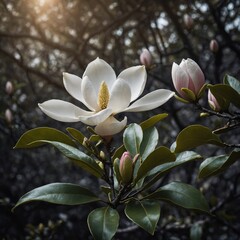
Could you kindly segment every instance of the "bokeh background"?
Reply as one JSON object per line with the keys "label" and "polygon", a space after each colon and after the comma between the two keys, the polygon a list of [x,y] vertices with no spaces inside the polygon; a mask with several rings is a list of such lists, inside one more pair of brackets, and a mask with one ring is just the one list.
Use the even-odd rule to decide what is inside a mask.
{"label": "bokeh background", "polygon": [[[76,207],[68,207],[39,203],[30,204],[16,209],[15,213],[11,213],[11,209],[22,194],[34,188],[52,182],[64,182],[77,183],[97,191],[98,182],[75,166],[49,146],[30,150],[13,150],[14,145],[22,134],[32,128],[43,126],[54,127],[64,131],[67,126],[76,127],[87,134],[85,126],[80,123],[69,124],[57,122],[44,115],[37,106],[38,103],[55,98],[78,103],[67,94],[63,87],[62,72],[67,72],[81,76],[88,63],[98,57],[106,61],[119,73],[127,67],[140,64],[139,56],[145,47],[152,53],[153,64],[148,70],[148,80],[145,93],[160,88],[173,89],[171,78],[171,67],[173,62],[180,63],[182,58],[193,58],[201,67],[208,83],[216,84],[221,82],[226,73],[240,79],[240,0],[234,0],[106,0],[0,0],[0,6],[0,214],[0,239],[92,239],[88,230],[86,220],[89,211],[94,208],[94,204]],[[215,208],[215,216],[207,216],[164,205],[156,234],[152,236],[123,219],[115,239],[196,239],[240,239],[239,174],[240,164],[236,163],[225,173],[207,180],[198,180],[197,175],[198,163],[192,163],[175,170],[162,179],[162,184],[174,180],[190,183],[203,190],[212,208]],[[218,118],[205,119],[199,118],[199,113],[192,105],[185,105],[173,99],[162,107],[143,114],[128,114],[128,122],[139,122],[160,112],[169,112],[169,117],[158,125],[160,143],[170,147],[180,130],[190,124],[199,123],[209,126],[213,129],[222,123]],[[197,149],[204,156],[212,156],[218,153],[218,149],[211,147]],[[235,131],[223,137],[231,142],[239,141],[239,132]],[[12,93],[7,94],[5,87],[7,81],[12,82],[14,89]],[[211,40],[217,40],[218,50],[209,49]],[[206,105],[206,94],[201,103]]]}

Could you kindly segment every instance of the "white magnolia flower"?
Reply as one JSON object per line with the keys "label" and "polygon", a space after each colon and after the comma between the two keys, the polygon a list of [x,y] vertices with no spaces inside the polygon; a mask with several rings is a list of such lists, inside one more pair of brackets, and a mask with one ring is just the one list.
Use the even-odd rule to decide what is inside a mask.
{"label": "white magnolia flower", "polygon": [[[82,78],[68,73],[63,73],[63,82],[66,89],[70,95],[84,104],[90,111],[85,110],[65,101],[53,99],[38,105],[44,113],[55,120],[66,122],[76,122],[80,121],[91,126],[96,126],[95,129],[96,133],[102,136],[114,135],[122,130],[127,125],[127,118],[125,117],[122,121],[118,121],[114,116],[118,113],[123,112],[138,112],[150,110],[158,107],[168,101],[174,94],[172,91],[163,89],[156,90],[135,101],[143,92],[146,82],[147,74],[144,66],[137,66],[131,67],[121,72],[118,78],[111,66],[101,59],[98,58],[89,63],[84,73]],[[134,100],[135,102],[130,105]]]}

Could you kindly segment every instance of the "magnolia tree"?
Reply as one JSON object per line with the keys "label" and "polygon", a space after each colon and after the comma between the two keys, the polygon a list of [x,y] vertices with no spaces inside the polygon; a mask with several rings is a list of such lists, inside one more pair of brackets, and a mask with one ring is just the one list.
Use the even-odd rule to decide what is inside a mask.
{"label": "magnolia tree", "polygon": [[[156,229],[160,216],[162,202],[212,216],[213,213],[201,191],[190,185],[179,181],[170,182],[165,185],[159,185],[159,180],[172,170],[191,161],[202,161],[198,170],[199,178],[211,177],[225,170],[240,158],[239,146],[238,142],[230,144],[222,141],[220,135],[240,126],[240,81],[226,74],[222,84],[213,85],[205,83],[204,74],[196,62],[190,59],[184,60],[179,64],[173,63],[172,68],[172,80],[177,93],[164,89],[159,89],[140,97],[146,84],[147,74],[145,67],[151,67],[151,54],[145,49],[140,59],[145,66],[136,66],[128,68],[120,73],[117,78],[113,68],[103,60],[98,58],[88,64],[82,78],[68,73],[63,73],[63,82],[66,90],[74,98],[81,102],[84,109],[65,101],[54,99],[39,104],[40,109],[48,116],[58,121],[69,122],[81,122],[87,125],[89,135],[85,136],[77,129],[67,128],[67,134],[56,129],[47,127],[34,128],[22,135],[15,147],[20,148],[32,148],[47,144],[53,145],[65,156],[84,170],[95,177],[99,188],[98,192],[93,192],[79,185],[67,183],[52,183],[37,188],[27,193],[19,199],[14,209],[20,205],[35,201],[42,201],[55,204],[76,205],[97,202],[99,207],[91,211],[88,216],[87,221],[90,232],[95,239],[112,239],[118,229],[123,210],[126,217],[135,224],[153,235]],[[132,123],[128,125],[126,116],[122,119],[117,119],[119,113],[149,111],[158,107],[173,97],[186,104],[192,104],[194,108],[199,109],[199,114],[204,117],[216,116],[223,119],[223,125],[217,129],[213,129],[200,125],[192,125],[188,126],[180,132],[170,148],[158,144],[159,136],[155,124],[167,117],[167,113],[158,114],[140,123]],[[210,156],[205,159],[198,153],[191,150],[204,144],[213,144],[222,149],[227,148],[229,153],[216,156]],[[122,135],[122,143],[118,146],[113,145],[113,138],[117,135]],[[200,100],[208,95],[209,108],[202,106]]]}

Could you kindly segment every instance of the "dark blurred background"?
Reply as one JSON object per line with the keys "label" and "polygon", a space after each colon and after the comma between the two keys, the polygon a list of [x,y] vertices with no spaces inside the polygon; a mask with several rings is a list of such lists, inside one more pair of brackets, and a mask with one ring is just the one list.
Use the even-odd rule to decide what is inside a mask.
{"label": "dark blurred background", "polygon": [[[153,65],[148,71],[148,80],[145,93],[160,88],[173,89],[171,78],[171,68],[173,61],[180,63],[182,58],[193,58],[201,67],[208,83],[216,84],[221,82],[226,73],[240,79],[240,0],[234,0],[122,0],[118,1],[110,0],[0,0],[0,9],[0,150],[0,239],[92,239],[88,230],[86,220],[88,212],[95,207],[94,204],[76,207],[68,207],[39,203],[31,204],[17,208],[14,214],[11,209],[21,195],[34,188],[52,182],[64,182],[77,183],[98,190],[98,182],[75,166],[49,146],[30,150],[13,150],[13,146],[22,134],[32,128],[43,126],[54,127],[64,131],[67,126],[75,127],[86,133],[83,123],[68,124],[57,122],[44,115],[38,108],[37,103],[56,98],[76,103],[63,88],[62,72],[69,72],[81,76],[88,63],[98,57],[106,61],[119,73],[126,68],[140,64],[139,56],[145,47],[152,53]],[[240,164],[236,163],[224,173],[206,180],[198,180],[197,175],[198,163],[192,163],[175,170],[162,180],[162,184],[173,180],[177,180],[191,184],[203,190],[212,208],[216,208],[212,217],[187,211],[164,204],[159,225],[154,237],[137,228],[133,227],[123,218],[120,225],[121,230],[116,235],[115,239],[190,239],[190,234],[192,239],[240,239],[239,175]],[[128,122],[139,122],[157,113],[168,112],[170,117],[158,125],[160,143],[170,147],[179,131],[189,124],[202,123],[213,129],[222,123],[218,118],[201,119],[193,106],[180,103],[173,99],[162,107],[143,114],[128,114]],[[204,157],[213,156],[220,151],[213,147],[205,147],[198,150]],[[239,140],[239,132],[231,132],[225,137],[231,144]],[[5,87],[8,80],[12,83],[14,90],[7,93]],[[219,47],[210,49],[210,43],[214,39]],[[206,94],[201,104],[206,104]]]}

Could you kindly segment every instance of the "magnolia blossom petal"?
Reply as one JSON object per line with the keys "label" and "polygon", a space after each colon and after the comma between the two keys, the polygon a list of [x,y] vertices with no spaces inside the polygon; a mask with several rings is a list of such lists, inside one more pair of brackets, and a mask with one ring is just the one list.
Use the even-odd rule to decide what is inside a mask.
{"label": "magnolia blossom petal", "polygon": [[87,107],[91,110],[94,111],[99,111],[100,109],[97,103],[97,99],[98,97],[95,90],[93,85],[92,83],[86,75],[82,80],[82,84],[81,86],[83,98],[86,106]]}
{"label": "magnolia blossom petal", "polygon": [[122,79],[117,79],[114,84],[111,91],[111,94],[108,106],[108,108],[110,108],[114,110],[114,114],[115,114],[122,111],[128,107],[130,103],[131,97],[131,90],[127,82]]}
{"label": "magnolia blossom petal", "polygon": [[145,87],[146,82],[147,78],[147,74],[145,68],[145,66],[135,66],[126,69],[120,73],[121,74],[117,77],[124,79],[129,85],[131,89],[131,102],[137,99],[142,93]]}
{"label": "magnolia blossom petal", "polygon": [[78,107],[71,103],[65,101],[53,99],[48,101],[38,104],[40,108],[45,114],[54,119],[59,121],[66,122],[76,122],[80,121],[79,116],[90,116],[94,113],[86,111]]}
{"label": "magnolia blossom petal", "polygon": [[158,89],[146,95],[135,102],[129,107],[123,111],[126,112],[134,112],[145,111],[150,110],[156,108],[160,106],[169,100],[175,93],[169,90],[163,89]]}
{"label": "magnolia blossom petal", "polygon": [[107,109],[109,108],[105,109],[101,111],[88,116],[84,115],[86,116],[82,115],[78,116],[79,120],[80,121],[87,125],[93,126],[97,125],[102,122],[106,120],[112,113],[112,109]]}
{"label": "magnolia blossom petal", "polygon": [[114,71],[110,65],[103,60],[98,58],[93,61],[89,63],[82,77],[87,76],[92,83],[97,94],[100,86],[103,81],[107,84],[107,85],[110,90],[113,84],[116,79],[116,75]]}
{"label": "magnolia blossom petal", "polygon": [[75,75],[64,72],[63,75],[63,80],[64,86],[67,91],[71,96],[80,101],[84,103],[83,97],[81,91],[82,93],[81,89],[82,79],[79,77]]}
{"label": "magnolia blossom petal", "polygon": [[185,97],[185,95],[183,91],[181,91],[181,88],[188,88],[189,84],[189,78],[186,72],[178,65],[174,62],[172,66],[172,69],[171,73],[174,86],[177,91],[181,96]]}
{"label": "magnolia blossom petal", "polygon": [[196,95],[204,84],[205,83],[205,79],[204,75],[202,71],[196,62],[191,59],[188,58],[186,62],[186,66],[187,72],[192,80],[192,81],[194,85]]}
{"label": "magnolia blossom petal", "polygon": [[121,122],[116,119],[112,116],[108,118],[103,122],[99,124],[95,127],[95,131],[98,135],[105,136],[110,136],[118,133],[122,131],[126,125],[127,123],[127,117],[124,118]]}

